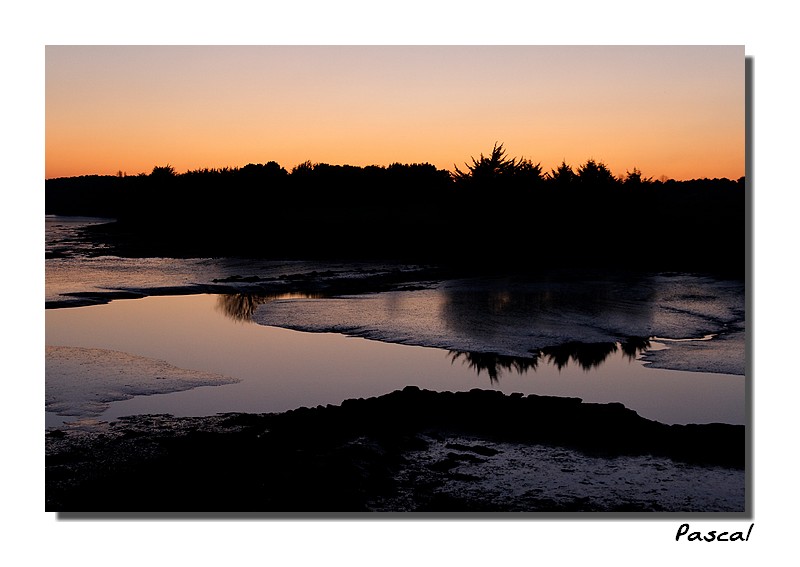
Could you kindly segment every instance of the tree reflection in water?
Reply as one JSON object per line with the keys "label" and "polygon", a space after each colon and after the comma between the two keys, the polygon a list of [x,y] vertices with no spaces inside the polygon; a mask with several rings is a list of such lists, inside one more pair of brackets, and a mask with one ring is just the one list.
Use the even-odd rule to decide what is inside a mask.
{"label": "tree reflection in water", "polygon": [[[532,351],[530,356],[524,357],[481,352],[448,351],[452,363],[460,359],[479,375],[485,371],[492,383],[497,383],[504,372],[513,372],[521,375],[531,370],[536,371],[540,361],[554,365],[559,370],[564,369],[571,361],[587,371],[600,365],[612,354],[621,351],[623,355],[632,360],[650,347],[650,339],[642,337],[630,337],[623,341],[588,343],[574,341],[551,347],[546,347]],[[238,322],[251,322],[256,309],[261,305],[271,301],[291,299],[318,299],[324,297],[321,293],[293,293],[257,294],[235,294],[219,295],[217,301],[217,309],[226,316]]]}
{"label": "tree reflection in water", "polygon": [[541,353],[548,358],[548,361],[553,364],[560,370],[567,366],[571,360],[576,363],[585,370],[589,370],[598,366],[604,362],[610,355],[618,351],[618,344],[610,342],[592,343],[570,342],[554,347],[546,347],[541,349]]}
{"label": "tree reflection in water", "polygon": [[296,293],[287,293],[265,294],[258,295],[250,294],[231,294],[219,295],[217,299],[217,309],[226,316],[238,322],[251,322],[253,314],[259,306],[271,301],[287,299],[315,299],[322,298],[323,294],[305,293]]}
{"label": "tree reflection in water", "polygon": [[650,340],[642,337],[630,337],[625,341],[620,343],[620,347],[623,353],[629,360],[633,360],[641,353],[646,351],[650,346]]}
{"label": "tree reflection in water", "polygon": [[470,368],[475,370],[479,376],[482,371],[486,371],[492,384],[498,381],[503,371],[514,371],[520,374],[526,373],[530,369],[536,370],[539,360],[538,355],[530,358],[517,357],[492,353],[466,352],[450,351],[451,363],[463,358]]}
{"label": "tree reflection in water", "polygon": [[530,370],[536,371],[541,359],[561,370],[571,362],[577,364],[586,371],[599,366],[612,354],[620,351],[631,360],[650,347],[649,339],[641,337],[630,337],[624,341],[593,343],[571,342],[552,347],[546,347],[532,352],[530,357],[520,357],[490,353],[450,351],[451,364],[460,359],[480,375],[484,370],[492,383],[496,383],[504,371],[523,374]]}

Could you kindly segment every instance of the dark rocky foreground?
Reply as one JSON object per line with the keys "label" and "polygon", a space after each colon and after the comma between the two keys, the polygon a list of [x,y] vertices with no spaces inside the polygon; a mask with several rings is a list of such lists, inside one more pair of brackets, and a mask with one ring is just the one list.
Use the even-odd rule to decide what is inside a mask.
{"label": "dark rocky foreground", "polygon": [[[491,460],[511,446],[517,452],[540,446],[577,455],[596,469],[624,458],[647,457],[658,470],[673,466],[678,475],[714,470],[736,475],[744,468],[745,427],[730,424],[667,425],[645,419],[620,404],[589,404],[575,398],[512,395],[480,390],[458,393],[437,393],[410,387],[377,398],[348,400],[337,406],[302,408],[280,414],[228,414],[199,418],[178,418],[164,415],[136,416],[90,427],[66,426],[46,434],[46,510],[62,512],[242,512],[476,511],[706,511],[666,509],[654,499],[635,498],[627,502],[543,494],[501,500],[482,490],[453,491],[448,486],[492,482],[486,476]],[[538,469],[529,455],[527,462],[507,458],[506,467],[515,468],[516,478]],[[652,477],[645,475],[641,492],[654,493]],[[566,478],[573,469],[564,464],[558,473]]]}

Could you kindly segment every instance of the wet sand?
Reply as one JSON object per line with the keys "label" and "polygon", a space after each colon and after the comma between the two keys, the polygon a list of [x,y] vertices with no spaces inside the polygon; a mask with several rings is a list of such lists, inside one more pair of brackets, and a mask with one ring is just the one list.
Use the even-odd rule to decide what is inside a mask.
{"label": "wet sand", "polygon": [[104,349],[57,346],[46,346],[46,389],[45,410],[63,416],[97,417],[107,410],[111,402],[130,399],[136,396],[158,394],[183,391],[202,386],[212,386],[241,382],[237,379],[212,373],[179,368],[160,360]]}
{"label": "wet sand", "polygon": [[383,396],[273,414],[227,414],[208,417],[133,416],[109,423],[78,422],[48,431],[46,438],[46,499],[48,511],[71,512],[441,512],[709,512],[744,512],[744,426],[717,424],[670,426],[647,420],[618,404],[589,404],[575,398],[511,395],[481,390],[457,393],[433,392],[411,387]]}

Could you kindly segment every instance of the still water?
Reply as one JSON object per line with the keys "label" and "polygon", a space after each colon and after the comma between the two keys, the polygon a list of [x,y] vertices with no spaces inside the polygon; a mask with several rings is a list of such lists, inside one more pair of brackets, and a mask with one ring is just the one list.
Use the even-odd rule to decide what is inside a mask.
{"label": "still water", "polygon": [[[212,259],[116,258],[79,236],[79,228],[103,219],[46,218],[46,345],[105,349],[169,363],[179,369],[218,374],[235,379],[237,383],[197,387],[167,394],[135,395],[132,399],[111,402],[98,418],[104,420],[138,413],[170,413],[176,415],[206,415],[222,412],[271,412],[322,404],[339,404],[345,399],[380,395],[411,385],[434,390],[496,389],[504,392],[579,397],[589,402],[620,402],[645,417],[666,423],[745,423],[744,330],[744,291],[741,282],[720,281],[694,274],[654,274],[643,276],[523,280],[482,278],[456,281],[419,281],[382,292],[351,295],[292,293],[292,281],[312,281],[324,285],[392,272],[394,266]],[[47,426],[77,418],[46,412]],[[228,294],[204,293],[224,281]],[[143,298],[114,300],[121,293]],[[53,363],[46,364],[46,374],[54,372]]]}
{"label": "still water", "polygon": [[[124,415],[144,413],[170,413],[176,415],[208,415],[221,412],[270,412],[323,404],[339,404],[343,399],[381,395],[411,385],[436,390],[496,389],[507,393],[516,392],[578,397],[590,402],[620,402],[645,417],[666,423],[745,423],[744,377],[717,373],[686,372],[647,368],[640,359],[628,357],[621,349],[611,353],[602,364],[587,370],[575,361],[562,366],[546,359],[521,372],[509,367],[493,381],[485,371],[479,373],[466,357],[444,349],[395,344],[332,333],[312,333],[278,328],[237,320],[226,314],[220,295],[191,295],[116,301],[105,305],[65,309],[51,309],[46,311],[46,344],[108,349],[166,361],[181,368],[218,373],[242,380],[235,384],[201,387],[182,392],[144,396],[114,403],[98,418],[108,420]],[[48,426],[61,423],[64,418],[47,413]],[[652,348],[664,348],[656,342]]]}

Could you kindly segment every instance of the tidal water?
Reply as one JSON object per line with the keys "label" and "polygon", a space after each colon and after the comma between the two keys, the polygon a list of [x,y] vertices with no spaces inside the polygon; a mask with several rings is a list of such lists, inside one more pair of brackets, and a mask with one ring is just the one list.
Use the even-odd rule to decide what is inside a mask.
{"label": "tidal water", "polygon": [[[232,383],[158,394],[156,389],[131,386],[125,399],[110,397],[100,413],[85,416],[46,411],[47,426],[85,417],[107,420],[130,414],[208,415],[221,412],[273,412],[383,394],[411,385],[434,390],[496,389],[506,392],[579,397],[589,402],[621,402],[644,417],[667,423],[746,423],[744,293],[742,282],[719,280],[702,274],[592,275],[561,274],[536,278],[475,278],[439,281],[418,281],[379,292],[338,295],[292,292],[292,281],[347,281],[399,269],[395,266],[253,261],[237,259],[128,259],[108,255],[80,237],[78,228],[102,219],[46,218],[46,345],[100,349],[166,362],[176,368],[230,377]],[[213,292],[224,281],[226,294]],[[55,364],[46,365],[46,374],[56,372]],[[415,265],[398,268],[413,274]]]}

